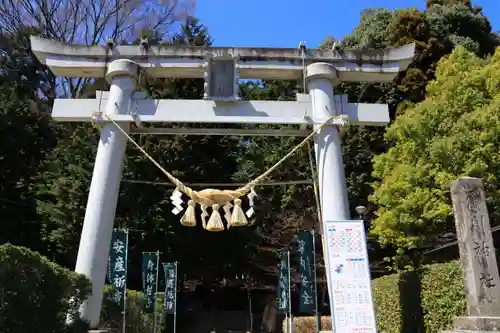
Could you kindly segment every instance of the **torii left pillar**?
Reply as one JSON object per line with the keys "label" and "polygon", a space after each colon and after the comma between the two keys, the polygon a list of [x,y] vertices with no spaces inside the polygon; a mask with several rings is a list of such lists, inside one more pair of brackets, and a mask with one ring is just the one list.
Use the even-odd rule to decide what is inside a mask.
{"label": "torii left pillar", "polygon": [[[92,283],[92,294],[83,303],[80,309],[81,318],[90,323],[91,330],[98,327],[106,275],[109,250],[111,240],[126,147],[127,139],[114,124],[106,123],[100,131],[100,137],[86,209],[76,265],[75,272],[80,273],[88,277]],[[107,102],[104,112],[108,115],[128,113],[132,95],[135,90],[135,80],[140,68],[134,61],[120,59],[110,63],[106,74],[106,79],[111,85]],[[123,124],[123,128],[128,131],[128,124]]]}

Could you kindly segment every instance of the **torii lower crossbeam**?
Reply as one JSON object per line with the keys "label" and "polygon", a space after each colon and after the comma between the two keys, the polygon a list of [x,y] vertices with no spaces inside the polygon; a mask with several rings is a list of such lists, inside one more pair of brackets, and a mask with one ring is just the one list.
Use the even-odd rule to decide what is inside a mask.
{"label": "torii lower crossbeam", "polygon": [[[166,123],[217,123],[250,124],[292,124],[303,125],[312,124],[319,125],[327,121],[328,117],[318,117],[313,115],[311,102],[309,95],[299,94],[298,101],[244,101],[233,103],[218,103],[213,101],[195,100],[162,100],[132,99],[131,104],[127,110],[108,115],[111,119],[117,122]],[[347,96],[335,96],[334,107],[353,125],[383,126],[389,123],[388,105],[382,104],[348,103]],[[101,117],[95,118],[95,114],[100,105],[105,106],[108,102],[108,98],[96,99],[81,99],[75,100],[57,99],[54,104],[52,115],[54,120],[65,122],[87,122],[95,120],[105,120]],[[342,125],[332,120],[331,125]]]}

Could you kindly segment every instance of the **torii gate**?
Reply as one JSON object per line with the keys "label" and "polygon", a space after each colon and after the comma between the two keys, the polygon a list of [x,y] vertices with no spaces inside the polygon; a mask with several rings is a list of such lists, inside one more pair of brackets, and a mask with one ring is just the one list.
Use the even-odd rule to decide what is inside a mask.
{"label": "torii gate", "polygon": [[[105,77],[111,85],[109,93],[98,93],[97,99],[55,99],[52,116],[56,121],[71,122],[91,122],[102,101],[104,114],[130,133],[208,135],[269,135],[308,136],[307,125],[321,125],[333,115],[343,115],[344,119],[332,119],[329,126],[322,127],[314,137],[323,227],[329,221],[345,221],[350,219],[346,185],[339,134],[336,126],[341,124],[383,126],[389,123],[388,105],[381,104],[347,103],[347,96],[334,96],[334,87],[342,81],[353,82],[391,82],[399,72],[406,69],[414,57],[415,44],[392,49],[361,51],[279,48],[254,48],[167,46],[122,46],[110,47],[71,45],[31,36],[31,49],[39,60],[50,68],[55,75],[71,77]],[[102,128],[88,199],[75,271],[89,277],[92,282],[92,294],[82,305],[81,314],[94,328],[98,326],[107,266],[107,259],[113,227],[127,138],[114,124],[107,121]],[[140,70],[153,77],[206,78],[204,100],[149,100],[145,95],[135,91],[135,83]],[[297,94],[297,101],[240,101],[238,94],[239,78],[290,80],[300,79],[304,74],[309,94]],[[144,128],[139,125],[149,122],[283,124],[301,124],[301,130],[198,129],[178,128]],[[129,126],[132,122],[139,126]]]}

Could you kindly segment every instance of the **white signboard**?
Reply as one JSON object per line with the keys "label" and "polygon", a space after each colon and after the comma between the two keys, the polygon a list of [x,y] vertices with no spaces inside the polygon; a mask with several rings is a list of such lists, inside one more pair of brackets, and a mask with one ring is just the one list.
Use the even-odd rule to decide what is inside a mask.
{"label": "white signboard", "polygon": [[363,221],[326,221],[325,235],[328,269],[328,276],[332,288],[330,298],[332,313],[332,324],[334,332],[345,333],[376,333],[376,323],[373,304],[370,273],[364,227]]}

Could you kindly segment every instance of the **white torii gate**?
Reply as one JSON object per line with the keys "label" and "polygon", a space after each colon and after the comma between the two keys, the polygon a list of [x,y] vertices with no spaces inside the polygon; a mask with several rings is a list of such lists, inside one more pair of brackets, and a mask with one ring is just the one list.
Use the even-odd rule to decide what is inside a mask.
{"label": "white torii gate", "polygon": [[[210,135],[265,135],[306,136],[311,133],[306,125],[321,125],[333,115],[341,115],[344,119],[334,119],[314,136],[323,225],[328,221],[344,221],[350,219],[346,185],[339,134],[336,126],[341,124],[383,126],[389,123],[388,105],[381,104],[347,103],[347,96],[334,96],[334,86],[342,82],[391,82],[399,72],[406,69],[412,60],[415,48],[414,44],[394,49],[362,51],[272,48],[195,47],[183,46],[122,46],[110,47],[71,45],[31,36],[31,48],[38,59],[50,68],[56,76],[102,78],[107,67],[105,78],[111,85],[109,92],[98,92],[96,99],[55,99],[52,116],[56,121],[71,122],[92,122],[96,111],[102,111],[129,133]],[[92,282],[92,294],[83,304],[81,310],[82,317],[90,322],[92,329],[98,326],[106,274],[107,260],[113,227],[127,138],[114,124],[106,122],[102,128],[88,199],[75,271],[89,277]],[[140,70],[153,77],[206,78],[204,100],[150,100],[143,94],[135,91],[135,83]],[[240,101],[238,94],[238,82],[240,78],[290,80],[300,79],[304,73],[309,94],[297,94],[297,101]],[[301,130],[213,129],[165,128],[142,128],[143,122],[281,124],[301,124]],[[98,110],[101,103],[106,108]]]}

